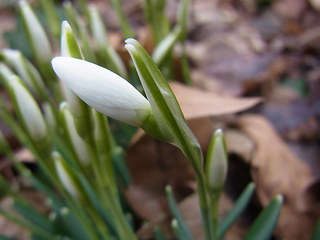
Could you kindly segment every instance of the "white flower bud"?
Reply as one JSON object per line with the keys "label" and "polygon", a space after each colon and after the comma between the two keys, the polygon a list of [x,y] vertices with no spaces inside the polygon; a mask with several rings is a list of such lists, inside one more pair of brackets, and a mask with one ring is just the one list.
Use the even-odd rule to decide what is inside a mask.
{"label": "white flower bud", "polygon": [[58,152],[53,152],[52,155],[54,162],[57,174],[61,183],[70,195],[76,199],[80,199],[81,194],[80,193],[78,190],[76,182],[70,171],[71,170],[70,168],[62,157]]}
{"label": "white flower bud", "polygon": [[19,9],[22,17],[22,21],[23,23],[28,37],[33,51],[38,62],[49,62],[52,57],[52,52],[48,38],[43,28],[27,1],[23,0],[19,1]]}
{"label": "white flower bud", "polygon": [[22,84],[19,78],[14,75],[10,80],[10,84],[11,96],[15,104],[16,110],[19,114],[21,118],[28,133],[33,140],[37,142],[40,142],[47,138],[48,134],[47,131],[47,127],[42,114],[39,107],[36,102],[32,96],[28,91]]}
{"label": "white flower bud", "polygon": [[218,129],[215,133],[210,143],[208,151],[206,161],[207,159],[206,167],[207,179],[209,187],[212,190],[220,190],[223,186],[227,175],[228,163],[227,156],[227,152],[224,138],[223,133],[221,129]]}
{"label": "white flower bud", "polygon": [[74,151],[78,158],[82,166],[87,166],[90,162],[90,158],[89,153],[87,149],[87,147],[83,139],[78,135],[74,121],[73,116],[69,108],[68,103],[64,102],[63,101],[60,105],[60,111],[63,117],[66,126],[66,130],[68,135],[69,140],[74,150]]}
{"label": "white flower bud", "polygon": [[140,93],[128,82],[124,79],[116,74],[104,68],[92,63],[83,60],[67,57],[55,57],[52,61],[52,65],[54,70],[61,80],[85,102],[98,111],[106,115],[123,122],[136,126],[142,126],[144,122],[151,114],[151,108],[147,99]]}

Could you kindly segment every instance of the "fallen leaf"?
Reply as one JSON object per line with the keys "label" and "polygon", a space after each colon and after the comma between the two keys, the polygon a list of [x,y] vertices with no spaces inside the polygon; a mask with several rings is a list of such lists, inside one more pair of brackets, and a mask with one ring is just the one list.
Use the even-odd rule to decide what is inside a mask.
{"label": "fallen leaf", "polygon": [[227,114],[239,112],[247,109],[261,102],[261,98],[256,97],[250,98],[240,98],[226,97],[209,92],[202,91],[197,89],[186,86],[175,82],[171,82],[170,85],[179,103],[183,113],[186,119],[192,119],[210,116],[224,115]]}
{"label": "fallen leaf", "polygon": [[239,128],[247,134],[256,143],[256,148],[251,161],[251,171],[252,177],[257,186],[257,194],[263,206],[266,206],[272,197],[278,194],[282,194],[285,200],[282,208],[276,230],[276,235],[281,238],[287,239],[300,240],[309,239],[315,221],[312,216],[301,211],[298,207],[298,200],[303,191],[308,184],[313,181],[312,173],[308,166],[290,151],[284,142],[280,138],[266,118],[258,115],[248,115],[241,116],[238,120]]}

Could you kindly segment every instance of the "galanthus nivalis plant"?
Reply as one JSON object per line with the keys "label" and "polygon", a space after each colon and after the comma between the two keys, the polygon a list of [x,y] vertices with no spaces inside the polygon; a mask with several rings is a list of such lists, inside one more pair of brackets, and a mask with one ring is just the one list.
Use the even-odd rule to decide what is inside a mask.
{"label": "galanthus nivalis plant", "polygon": [[[205,239],[210,240],[222,239],[228,230],[246,208],[253,194],[255,187],[254,183],[250,183],[242,193],[229,213],[222,219],[218,218],[219,201],[227,175],[228,161],[227,149],[222,130],[218,129],[213,135],[205,161],[200,144],[189,128],[177,100],[166,79],[173,76],[172,61],[172,49],[178,42],[184,47],[181,61],[185,82],[190,84],[190,79],[185,49],[189,0],[181,0],[176,25],[171,29],[165,14],[165,0],[142,1],[146,19],[154,35],[155,49],[151,58],[139,42],[134,39],[134,33],[121,8],[119,1],[110,1],[116,12],[124,35],[129,38],[125,41],[125,48],[131,57],[135,72],[130,72],[116,50],[106,40],[108,36],[105,25],[96,7],[86,5],[85,1],[78,1],[82,12],[82,18],[69,2],[64,4],[64,12],[68,19],[62,22],[60,41],[61,56],[52,58],[51,40],[57,37],[57,18],[53,0],[41,1],[49,25],[50,39],[27,1],[19,1],[19,11],[28,42],[33,54],[31,62],[19,50],[5,49],[0,51],[0,79],[10,94],[14,109],[14,116],[4,102],[0,100],[0,117],[8,125],[19,141],[32,152],[40,171],[31,171],[17,159],[5,138],[0,131],[0,152],[8,157],[17,171],[47,197],[46,201],[50,214],[44,214],[36,209],[1,176],[0,183],[4,193],[13,197],[12,207],[20,214],[19,216],[0,207],[0,214],[28,229],[30,233],[30,238],[36,240],[71,239],[98,240],[134,240],[139,239],[135,233],[141,225],[131,220],[135,217],[125,201],[123,190],[131,185],[130,175],[124,160],[124,146],[120,145],[109,124],[108,117],[142,129],[147,133],[158,139],[177,146],[186,156],[194,170]],[[274,198],[255,220],[245,237],[246,240],[269,239],[277,221],[283,200],[280,194]],[[173,233],[178,240],[189,240],[196,239],[183,218],[180,212],[171,187],[167,186],[165,190],[172,219],[171,225]],[[160,228],[155,227],[154,239],[160,240],[166,239]],[[130,83],[132,75],[139,79],[142,87],[141,91]],[[128,133],[125,138],[132,138]]]}

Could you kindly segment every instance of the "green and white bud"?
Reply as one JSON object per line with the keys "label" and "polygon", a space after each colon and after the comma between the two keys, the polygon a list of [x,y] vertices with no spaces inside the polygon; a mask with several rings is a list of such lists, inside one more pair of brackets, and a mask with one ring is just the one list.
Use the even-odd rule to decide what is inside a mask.
{"label": "green and white bud", "polygon": [[48,125],[49,129],[53,130],[53,131],[57,130],[58,126],[55,116],[53,106],[46,102],[44,103],[43,103],[42,107],[44,115],[44,117]]}
{"label": "green and white bud", "polygon": [[47,91],[43,80],[41,76],[37,70],[31,63],[28,59],[26,59],[20,51],[16,50],[8,49],[3,49],[2,53],[6,62],[13,68],[22,80],[31,91],[39,96],[47,97]]}
{"label": "green and white bud", "polygon": [[85,102],[90,106],[94,108],[98,111],[117,120],[139,127],[143,125],[144,123],[152,113],[148,100],[140,93],[127,81],[116,74],[104,68],[92,63],[86,61],[68,57],[57,57],[52,60],[52,65],[54,70],[61,80]]}
{"label": "green and white bud", "polygon": [[0,79],[5,87],[8,89],[10,80],[12,76],[15,76],[15,73],[5,64],[1,62],[0,63]]}
{"label": "green and white bud", "polygon": [[219,191],[222,189],[226,179],[228,166],[228,161],[226,145],[222,130],[218,129],[213,136],[209,145],[206,160],[206,175],[207,181],[210,191]]}
{"label": "green and white bud", "polygon": [[53,158],[57,174],[60,181],[63,186],[70,195],[74,198],[78,200],[81,198],[81,194],[79,190],[79,183],[77,182],[75,177],[72,171],[72,169],[65,160],[58,152],[54,151],[52,154],[52,158]]}
{"label": "green and white bud", "polygon": [[52,52],[48,38],[41,24],[34,13],[29,4],[24,0],[19,1],[19,11],[22,18],[22,22],[34,55],[37,62],[40,66],[49,63],[52,57]]}
{"label": "green and white bud", "polygon": [[35,100],[30,93],[22,83],[18,77],[14,76],[10,79],[10,92],[11,98],[14,104],[15,109],[19,117],[19,118],[27,132],[29,136],[36,145],[47,152],[51,147],[50,140],[47,127],[41,111],[38,105]]}
{"label": "green and white bud", "polygon": [[84,141],[79,135],[77,132],[74,121],[73,116],[71,113],[68,103],[64,102],[60,104],[60,112],[65,128],[66,133],[68,137],[70,143],[77,157],[77,158],[82,166],[86,166],[90,164],[90,157],[89,152],[86,145]]}
{"label": "green and white bud", "polygon": [[62,23],[61,28],[62,29],[61,34],[61,55],[63,56],[67,56],[76,58],[83,59],[83,55],[82,54],[79,46],[74,35],[71,27],[68,22],[64,20]]}

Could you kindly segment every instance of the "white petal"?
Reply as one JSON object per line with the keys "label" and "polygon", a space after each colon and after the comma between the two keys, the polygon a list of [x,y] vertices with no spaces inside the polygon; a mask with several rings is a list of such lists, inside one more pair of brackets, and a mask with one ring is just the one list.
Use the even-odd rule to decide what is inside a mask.
{"label": "white petal", "polygon": [[104,68],[92,63],[82,60],[69,57],[55,57],[52,61],[52,65],[54,70],[61,80],[86,103],[100,112],[115,119],[137,126],[141,126],[146,118],[149,116],[151,109],[148,100],[141,94],[129,83],[127,81],[116,74]]}

